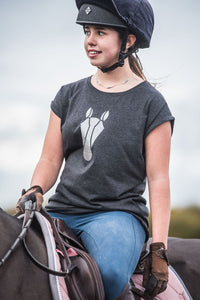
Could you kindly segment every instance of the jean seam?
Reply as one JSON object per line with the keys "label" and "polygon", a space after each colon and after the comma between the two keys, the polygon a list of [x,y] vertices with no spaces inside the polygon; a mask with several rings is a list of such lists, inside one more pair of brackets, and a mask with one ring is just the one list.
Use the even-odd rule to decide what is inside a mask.
{"label": "jean seam", "polygon": [[[135,217],[131,215],[130,218],[131,216],[131,224],[134,234],[134,246],[132,258],[130,260],[129,268],[127,276],[128,278],[128,274],[132,273],[134,272],[137,266],[137,264],[139,260],[140,254],[138,256],[138,260],[136,264],[134,270],[133,268],[133,272],[131,270],[133,261],[135,257],[136,247],[137,238],[138,234],[136,231],[136,227],[135,229],[136,226],[138,227],[138,225],[142,226],[141,224],[138,224],[135,226],[134,227],[135,223],[134,221],[133,223],[133,218],[135,218],[137,223],[138,222],[139,222]],[[141,248],[140,252],[141,252],[143,244],[142,246],[141,244]],[[129,277],[128,280],[130,279]]]}
{"label": "jean seam", "polygon": [[127,272],[127,276],[128,280],[131,278],[128,278],[130,273],[131,273],[132,264],[134,259],[135,248],[136,242],[136,236],[135,227],[133,225],[133,219],[132,221],[133,216],[131,214],[130,216],[131,226],[134,233],[135,238],[133,239],[132,237],[132,240],[134,240],[133,251],[133,255],[131,255],[129,263],[129,268]]}
{"label": "jean seam", "polygon": [[[98,250],[98,246],[95,239],[94,239],[92,235],[85,230],[81,232],[83,233],[80,235],[82,235],[86,234],[85,235],[90,237],[90,239],[94,242],[96,249],[97,252]],[[84,243],[84,242],[81,237],[81,236],[80,237],[82,242],[87,251],[88,251],[88,250],[85,244]]]}

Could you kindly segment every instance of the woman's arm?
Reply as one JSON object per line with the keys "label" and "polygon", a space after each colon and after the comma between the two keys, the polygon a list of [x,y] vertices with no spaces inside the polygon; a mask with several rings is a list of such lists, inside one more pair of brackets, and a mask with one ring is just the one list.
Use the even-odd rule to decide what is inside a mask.
{"label": "woman's arm", "polygon": [[43,147],[41,156],[37,165],[34,172],[31,182],[31,186],[39,185],[42,189],[45,194],[55,183],[61,167],[63,160],[63,143],[62,136],[60,128],[61,124],[61,119],[51,110],[50,116],[49,123]]}
{"label": "woman's arm", "polygon": [[169,160],[170,156],[171,134],[171,126],[170,122],[166,122],[156,128],[147,136],[145,141],[146,155],[146,169],[148,182],[149,192],[150,205],[152,224],[152,242],[163,242],[167,249],[167,240],[169,227],[170,217],[170,195],[169,172]]}

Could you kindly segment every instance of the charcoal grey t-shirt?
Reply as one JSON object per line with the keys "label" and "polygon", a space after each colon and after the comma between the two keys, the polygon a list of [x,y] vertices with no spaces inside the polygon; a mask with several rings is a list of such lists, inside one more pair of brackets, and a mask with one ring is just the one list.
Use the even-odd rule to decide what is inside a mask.
{"label": "charcoal grey t-shirt", "polygon": [[61,128],[64,146],[65,166],[55,193],[49,200],[46,210],[70,214],[77,214],[101,211],[119,210],[131,213],[140,220],[146,231],[148,227],[148,210],[146,206],[146,201],[143,197],[146,183],[145,154],[144,139],[157,126],[167,121],[171,121],[172,127],[174,119],[163,96],[146,81],[127,91],[116,93],[108,93],[100,91],[92,86],[90,77],[62,87],[51,104],[51,109],[61,120]]}

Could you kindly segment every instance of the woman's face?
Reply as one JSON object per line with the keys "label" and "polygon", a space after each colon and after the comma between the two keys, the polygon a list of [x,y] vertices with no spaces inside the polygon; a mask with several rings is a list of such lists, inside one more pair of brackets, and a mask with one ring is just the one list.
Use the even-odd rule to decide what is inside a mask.
{"label": "woman's face", "polygon": [[112,65],[118,61],[120,49],[121,49],[121,41],[119,37],[119,33],[113,29],[112,28],[95,25],[87,25],[84,27],[85,33],[85,38],[84,45],[86,53],[90,60],[90,63],[94,66],[102,68],[103,67],[108,67]]}

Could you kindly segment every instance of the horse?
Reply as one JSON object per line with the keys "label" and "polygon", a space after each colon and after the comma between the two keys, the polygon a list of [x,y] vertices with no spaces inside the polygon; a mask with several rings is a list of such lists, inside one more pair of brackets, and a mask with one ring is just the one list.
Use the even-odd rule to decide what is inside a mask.
{"label": "horse", "polygon": [[169,261],[172,266],[179,275],[185,284],[187,288],[194,300],[200,300],[200,293],[199,289],[200,281],[200,239],[184,239],[172,237],[168,237],[168,251]]}
{"label": "horse", "polygon": [[[9,258],[5,261],[3,266],[0,267],[0,300],[23,300],[27,299],[32,300],[36,300],[40,299],[47,300],[52,300],[52,297],[49,285],[49,279],[48,274],[38,268],[30,259],[25,252],[24,248],[21,243],[11,254]],[[16,218],[16,217],[9,215],[0,209],[0,258],[1,259],[10,248],[12,244],[20,234],[22,229],[22,220]],[[48,264],[47,254],[43,239],[39,232],[30,228],[27,237],[27,243],[31,251],[37,259],[41,261],[45,264]]]}
{"label": "horse", "polygon": [[[49,283],[49,274],[39,269],[29,258],[21,242],[20,243],[0,268],[0,300],[26,300],[24,299],[34,300],[40,298],[44,300],[53,300]],[[168,254],[170,263],[182,279],[189,292],[194,300],[200,300],[199,294],[200,262],[199,252],[200,246],[200,239],[188,239],[174,238],[168,237]],[[14,216],[9,215],[0,208],[0,242],[0,261],[22,230],[22,220],[18,219]],[[31,252],[37,260],[41,261],[43,264],[48,265],[48,261],[47,252],[41,232],[33,227],[28,229],[27,239],[27,243]]]}
{"label": "horse", "polygon": [[[200,300],[200,294],[199,290],[200,278],[200,239],[186,239],[174,237],[168,237],[168,256],[170,264],[179,276],[183,282],[190,294],[193,300]],[[150,244],[152,239],[150,238],[148,241],[148,245]]]}

